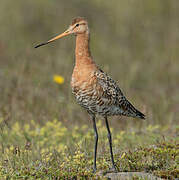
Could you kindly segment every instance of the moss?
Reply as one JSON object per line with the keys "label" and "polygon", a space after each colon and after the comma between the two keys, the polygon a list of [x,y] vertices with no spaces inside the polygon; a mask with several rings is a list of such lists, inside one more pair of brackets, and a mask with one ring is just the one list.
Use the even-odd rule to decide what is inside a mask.
{"label": "moss", "polygon": [[162,178],[166,179],[170,179],[179,178],[179,169],[174,169],[172,170],[168,170],[154,171],[154,174]]}

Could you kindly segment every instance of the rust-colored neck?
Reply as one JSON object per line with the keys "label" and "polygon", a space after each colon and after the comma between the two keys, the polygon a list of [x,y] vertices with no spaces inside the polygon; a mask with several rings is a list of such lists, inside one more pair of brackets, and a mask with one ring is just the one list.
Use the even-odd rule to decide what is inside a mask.
{"label": "rust-colored neck", "polygon": [[91,56],[89,45],[89,32],[84,32],[86,33],[78,34],[77,33],[76,42],[76,47],[75,51],[76,63],[75,63],[77,66],[80,65],[93,63]]}

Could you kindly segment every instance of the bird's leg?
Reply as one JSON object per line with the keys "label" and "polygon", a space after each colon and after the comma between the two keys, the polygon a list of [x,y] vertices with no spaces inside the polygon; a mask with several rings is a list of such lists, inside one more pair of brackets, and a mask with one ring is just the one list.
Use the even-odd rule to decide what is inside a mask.
{"label": "bird's leg", "polygon": [[108,137],[110,149],[111,158],[112,164],[112,168],[113,166],[114,171],[117,171],[114,161],[113,153],[112,146],[112,138],[109,126],[107,116],[105,118],[106,127],[108,132]]}
{"label": "bird's leg", "polygon": [[97,127],[96,126],[95,115],[91,115],[91,118],[93,122],[93,126],[95,134],[95,140],[94,153],[94,158],[93,171],[95,173],[97,168],[96,167],[96,163],[97,151],[98,137]]}

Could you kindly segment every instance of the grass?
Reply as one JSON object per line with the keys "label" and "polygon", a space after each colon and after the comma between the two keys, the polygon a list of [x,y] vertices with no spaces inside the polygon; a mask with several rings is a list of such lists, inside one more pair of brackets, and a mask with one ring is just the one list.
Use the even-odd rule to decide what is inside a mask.
{"label": "grass", "polygon": [[[160,177],[171,179],[178,176],[178,138],[179,96],[178,92],[179,86],[179,71],[178,30],[179,4],[177,0],[166,0],[136,1],[130,0],[110,1],[92,0],[85,3],[81,0],[72,1],[60,0],[47,1],[41,0],[36,1],[10,0],[2,0],[0,8],[0,124],[0,169],[1,179],[23,179],[66,177],[90,178],[95,176],[91,171],[93,156],[93,132],[91,123],[85,111],[76,104],[71,94],[70,80],[74,63],[74,48],[75,44],[74,37],[67,37],[37,50],[33,48],[36,44],[47,40],[66,29],[74,16],[83,16],[88,18],[91,35],[91,52],[97,64],[115,80],[118,80],[120,87],[128,99],[141,111],[147,116],[146,121],[142,121],[123,117],[114,117],[110,119],[110,126],[113,130],[113,145],[118,171],[143,171],[152,173]],[[110,161],[106,130],[103,125],[103,120],[99,118],[98,125],[100,134],[98,154],[98,169],[105,173],[110,165]]]}
{"label": "grass", "polygon": [[[33,121],[29,124],[22,126],[18,123],[16,123],[11,127],[4,126],[1,130],[1,140],[0,171],[0,175],[1,179],[16,178],[40,179],[47,178],[51,179],[60,178],[94,178],[97,176],[92,173],[93,157],[93,131],[85,125],[79,128],[77,126],[70,130],[63,126],[61,122],[54,120],[53,122],[47,122],[43,127]],[[160,177],[169,178],[178,178],[179,173],[178,169],[179,157],[179,144],[177,144],[178,138],[160,136],[161,133],[165,134],[166,129],[161,131],[160,126],[154,127],[150,126],[140,132],[130,131],[132,132],[127,132],[123,131],[114,133],[113,137],[115,158],[117,167],[120,172],[128,172],[132,171],[139,172],[148,172]],[[98,159],[97,161],[98,171],[102,170],[104,175],[108,171],[111,165],[106,130],[101,121],[98,121],[99,134]],[[178,131],[177,127],[173,133]],[[148,137],[145,139],[142,137],[144,136]],[[4,124],[1,121],[1,126]]]}

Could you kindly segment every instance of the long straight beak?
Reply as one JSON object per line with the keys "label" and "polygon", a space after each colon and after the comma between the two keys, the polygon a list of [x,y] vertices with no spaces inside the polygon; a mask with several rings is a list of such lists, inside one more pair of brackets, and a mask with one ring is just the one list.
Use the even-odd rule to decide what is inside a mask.
{"label": "long straight beak", "polygon": [[45,45],[54,41],[61,38],[71,34],[73,33],[68,30],[63,33],[53,38],[46,42],[40,44],[34,47],[35,48],[37,48],[41,46]]}

